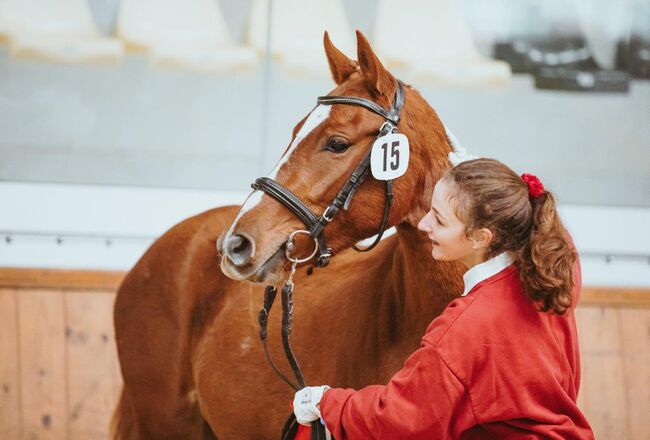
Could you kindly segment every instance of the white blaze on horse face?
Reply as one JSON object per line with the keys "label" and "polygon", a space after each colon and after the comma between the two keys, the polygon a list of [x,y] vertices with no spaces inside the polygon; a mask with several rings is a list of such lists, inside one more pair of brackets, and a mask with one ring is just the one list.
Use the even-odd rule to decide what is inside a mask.
{"label": "white blaze on horse face", "polygon": [[[328,105],[318,105],[312,111],[302,126],[284,155],[280,159],[267,177],[275,180],[280,169],[289,159],[301,141],[305,138],[319,125],[328,118],[332,107]],[[247,198],[239,212],[225,238],[229,238],[241,217],[247,212],[251,210],[258,205],[261,200],[263,195],[263,191],[253,191]]]}
{"label": "white blaze on horse face", "polygon": [[292,142],[290,146],[271,172],[268,177],[272,179],[276,179],[278,173],[281,168],[289,159],[295,149],[300,143],[306,137],[329,116],[332,107],[328,105],[318,105],[310,114]]}

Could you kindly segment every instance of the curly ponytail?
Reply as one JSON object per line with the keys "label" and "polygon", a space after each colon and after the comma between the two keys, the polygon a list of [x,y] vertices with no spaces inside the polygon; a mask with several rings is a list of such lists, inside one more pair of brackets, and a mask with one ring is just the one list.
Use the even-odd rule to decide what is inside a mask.
{"label": "curly ponytail", "polygon": [[563,314],[572,305],[571,289],[573,288],[572,271],[573,265],[577,257],[575,252],[569,246],[564,235],[564,228],[557,212],[555,200],[550,192],[545,191],[539,198],[531,200],[533,210],[532,215],[533,223],[530,238],[516,254],[516,259],[522,282],[530,298],[540,305],[540,310],[545,311],[552,310],[558,314]]}
{"label": "curly ponytail", "polygon": [[449,170],[442,178],[451,184],[458,201],[455,205],[456,215],[466,226],[465,234],[469,237],[474,229],[489,228],[493,235],[493,239],[487,251],[487,259],[504,252],[509,252],[517,265],[523,288],[527,295],[538,307],[540,311],[564,314],[572,305],[571,292],[574,284],[572,276],[573,266],[577,258],[577,254],[565,236],[565,231],[556,209],[555,199],[550,192],[540,189],[534,198],[530,197],[528,184],[512,170],[498,160],[481,158],[464,162]]}

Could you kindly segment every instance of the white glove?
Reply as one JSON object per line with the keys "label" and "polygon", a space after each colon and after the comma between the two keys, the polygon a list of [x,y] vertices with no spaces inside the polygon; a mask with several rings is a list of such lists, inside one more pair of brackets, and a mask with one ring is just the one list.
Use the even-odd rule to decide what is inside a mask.
{"label": "white glove", "polygon": [[308,426],[313,421],[318,420],[321,416],[319,408],[320,401],[324,392],[331,388],[325,384],[324,386],[316,386],[306,387],[296,392],[293,401],[293,409],[297,420],[300,424]]}

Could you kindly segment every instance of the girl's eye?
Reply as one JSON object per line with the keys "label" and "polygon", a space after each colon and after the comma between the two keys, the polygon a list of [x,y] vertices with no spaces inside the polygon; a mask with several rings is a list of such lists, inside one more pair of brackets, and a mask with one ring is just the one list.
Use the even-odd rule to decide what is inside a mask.
{"label": "girl's eye", "polygon": [[335,153],[342,153],[346,151],[350,146],[349,144],[341,140],[335,139],[330,139],[327,144],[326,149]]}

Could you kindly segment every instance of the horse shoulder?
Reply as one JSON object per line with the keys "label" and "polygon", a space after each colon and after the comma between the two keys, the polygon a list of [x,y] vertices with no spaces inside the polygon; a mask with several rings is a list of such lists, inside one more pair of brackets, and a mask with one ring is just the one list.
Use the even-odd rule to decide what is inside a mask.
{"label": "horse shoulder", "polygon": [[127,394],[133,400],[128,404],[138,413],[152,416],[138,420],[139,431],[155,437],[157,433],[172,432],[186,433],[188,439],[203,429],[192,376],[190,357],[192,342],[198,332],[202,331],[210,315],[218,312],[221,297],[229,281],[220,270],[220,257],[217,252],[215,242],[237,213],[239,207],[224,207],[210,210],[184,220],[170,229],[153,243],[125,278],[117,293],[114,309],[114,320],[117,345]]}

